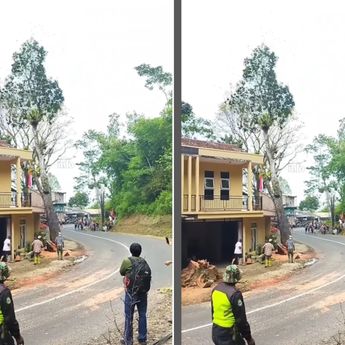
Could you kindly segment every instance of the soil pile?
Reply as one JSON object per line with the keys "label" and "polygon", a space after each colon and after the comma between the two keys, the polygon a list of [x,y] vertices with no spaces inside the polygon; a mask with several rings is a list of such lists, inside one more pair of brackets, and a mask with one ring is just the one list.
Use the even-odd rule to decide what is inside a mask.
{"label": "soil pile", "polygon": [[207,260],[201,260],[195,261],[191,260],[186,268],[182,270],[181,279],[181,283],[182,287],[192,287],[197,286],[201,288],[205,288],[209,287],[216,281],[221,277],[215,265],[211,265]]}

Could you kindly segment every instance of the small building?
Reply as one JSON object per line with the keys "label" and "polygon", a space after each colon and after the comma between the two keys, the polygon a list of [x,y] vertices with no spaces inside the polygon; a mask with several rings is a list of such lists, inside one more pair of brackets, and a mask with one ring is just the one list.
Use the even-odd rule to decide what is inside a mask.
{"label": "small building", "polygon": [[[40,219],[40,214],[44,211],[37,194],[32,192],[26,188],[22,189],[22,182],[24,179],[22,168],[22,164],[32,161],[32,152],[27,150],[23,150],[10,147],[6,142],[0,140],[0,245],[2,250],[2,243],[9,234],[12,238],[12,254],[16,249],[25,248],[27,244],[32,242],[34,238],[34,232],[39,231]],[[12,187],[12,174],[15,178],[15,188]]]}
{"label": "small building", "polygon": [[[243,151],[235,145],[223,144],[183,138],[181,148],[182,237],[182,265],[186,264],[189,258],[206,259],[212,262],[228,262],[233,258],[235,244],[239,238],[243,240],[243,254],[256,250],[258,244],[264,244],[266,235],[270,232],[270,219],[273,214],[271,206],[264,212],[263,199],[268,197],[257,192],[253,179],[252,167],[263,165],[263,155],[247,153]],[[244,187],[243,181],[247,181]]]}
{"label": "small building", "polygon": [[65,192],[61,192],[53,191],[51,194],[52,198],[53,208],[55,213],[56,213],[59,220],[62,224],[65,220],[65,208],[67,204],[66,205],[65,198]]}
{"label": "small building", "polygon": [[297,207],[296,204],[296,196],[283,194],[282,196],[282,200],[285,213],[287,217],[289,223],[292,227],[296,226],[297,219],[296,214]]}

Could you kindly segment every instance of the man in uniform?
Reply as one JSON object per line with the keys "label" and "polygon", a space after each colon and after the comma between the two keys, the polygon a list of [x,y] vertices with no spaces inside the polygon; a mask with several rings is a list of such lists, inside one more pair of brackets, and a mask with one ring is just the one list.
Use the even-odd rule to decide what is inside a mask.
{"label": "man in uniform", "polygon": [[55,243],[57,248],[57,252],[58,258],[59,260],[63,260],[63,256],[64,240],[62,235],[61,232],[59,232],[57,238],[56,236]]}
{"label": "man in uniform", "polygon": [[19,325],[17,320],[16,320],[13,302],[12,296],[10,290],[4,285],[4,281],[9,277],[10,273],[8,266],[4,262],[0,262],[0,345],[15,345],[14,339],[15,337],[17,345],[24,345],[24,340],[20,333]]}
{"label": "man in uniform", "polygon": [[286,243],[287,244],[288,254],[288,261],[289,263],[293,263],[293,258],[295,247],[294,242],[291,235],[289,235],[289,238]]}
{"label": "man in uniform", "polygon": [[211,302],[213,327],[212,328],[212,339],[215,345],[245,345],[244,339],[246,339],[248,345],[255,345],[255,342],[251,335],[250,325],[247,320],[242,293],[236,289],[235,284],[240,280],[241,276],[240,271],[236,265],[227,266],[223,276],[223,282],[220,282],[212,291]]}

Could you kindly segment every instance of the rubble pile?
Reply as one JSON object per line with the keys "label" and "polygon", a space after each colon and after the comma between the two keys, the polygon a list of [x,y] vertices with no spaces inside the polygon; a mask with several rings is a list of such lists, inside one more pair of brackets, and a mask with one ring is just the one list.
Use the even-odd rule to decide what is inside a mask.
{"label": "rubble pile", "polygon": [[181,279],[181,283],[182,287],[192,287],[197,286],[201,288],[205,288],[209,287],[216,281],[221,277],[216,267],[212,265],[206,260],[201,260],[195,261],[191,260],[186,268],[182,270]]}

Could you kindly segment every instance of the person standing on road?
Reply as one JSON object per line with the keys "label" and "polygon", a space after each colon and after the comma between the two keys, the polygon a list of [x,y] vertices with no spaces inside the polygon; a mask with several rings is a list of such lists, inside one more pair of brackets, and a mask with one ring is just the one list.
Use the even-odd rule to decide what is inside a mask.
{"label": "person standing on road", "polygon": [[1,259],[0,261],[8,262],[8,258],[11,254],[11,236],[9,235],[4,241],[3,245],[3,249]]}
{"label": "person standing on road", "polygon": [[252,338],[250,326],[247,320],[246,315],[245,307],[241,291],[236,289],[235,285],[241,278],[241,274],[239,268],[235,265],[230,265],[226,267],[223,277],[223,281],[213,288],[211,296],[212,324],[212,340],[215,345],[245,345],[244,339],[246,339],[248,345],[255,345],[254,339]]}
{"label": "person standing on road", "polygon": [[142,345],[147,345],[147,319],[146,315],[147,311],[147,297],[151,282],[151,270],[145,259],[140,257],[142,249],[140,243],[132,243],[130,246],[130,250],[131,256],[123,260],[120,269],[120,274],[124,276],[125,296],[125,324],[124,337],[121,341],[121,344],[129,345],[133,345],[133,316],[136,305],[139,314],[138,329],[138,343]]}
{"label": "person standing on road", "polygon": [[34,264],[40,264],[40,255],[42,250],[44,246],[41,240],[41,236],[39,235],[32,243],[33,250],[34,254]]}
{"label": "person standing on road", "polygon": [[14,308],[13,300],[10,289],[4,285],[4,281],[9,277],[10,273],[8,266],[4,262],[0,262],[0,327],[1,331],[0,340],[0,345],[15,345],[14,339],[15,337],[17,345],[24,345],[24,340],[20,333],[19,324],[16,318]]}
{"label": "person standing on road", "polygon": [[272,259],[271,259],[274,249],[274,247],[272,243],[272,239],[268,239],[270,240],[267,240],[262,249],[265,256],[265,267],[271,267],[272,265]]}
{"label": "person standing on road", "polygon": [[57,238],[56,236],[55,243],[57,248],[57,252],[58,258],[59,260],[63,260],[63,254],[64,244],[64,240],[62,235],[61,232],[59,232]]}
{"label": "person standing on road", "polygon": [[293,263],[293,257],[295,249],[294,241],[293,240],[291,235],[290,234],[289,238],[286,243],[288,251],[288,261],[289,263]]}
{"label": "person standing on road", "polygon": [[235,247],[234,253],[235,261],[234,263],[238,265],[240,263],[240,259],[242,259],[242,239],[240,239],[236,242]]}

